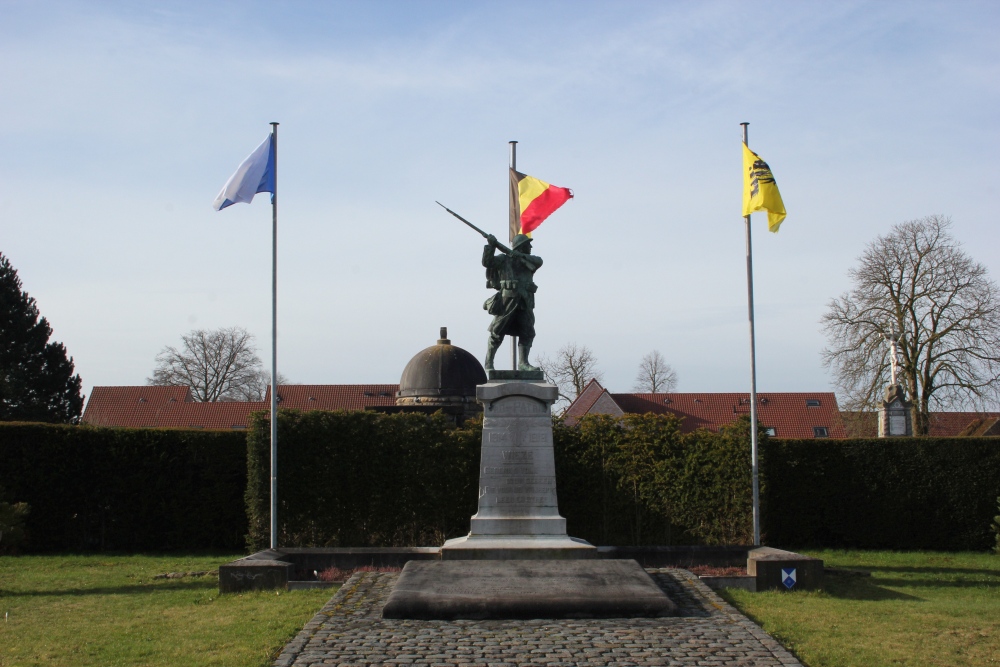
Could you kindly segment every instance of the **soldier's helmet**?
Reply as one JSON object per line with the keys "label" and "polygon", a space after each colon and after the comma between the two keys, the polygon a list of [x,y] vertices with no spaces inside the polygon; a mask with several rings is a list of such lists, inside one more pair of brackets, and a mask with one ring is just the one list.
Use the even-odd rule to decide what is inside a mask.
{"label": "soldier's helmet", "polygon": [[521,246],[526,244],[530,244],[532,241],[531,237],[523,234],[517,234],[514,238],[512,244],[512,249],[517,250]]}

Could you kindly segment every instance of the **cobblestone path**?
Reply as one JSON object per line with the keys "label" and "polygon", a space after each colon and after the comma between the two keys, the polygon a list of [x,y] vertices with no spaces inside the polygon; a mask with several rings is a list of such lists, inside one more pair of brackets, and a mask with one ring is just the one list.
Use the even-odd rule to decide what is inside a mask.
{"label": "cobblestone path", "polygon": [[742,615],[686,570],[667,568],[647,570],[680,608],[681,616],[655,619],[635,619],[442,621],[382,620],[381,609],[399,574],[395,573],[356,573],[303,629],[274,661],[274,667],[400,665],[511,667],[517,665],[601,665],[798,666],[802,664],[752,621]]}

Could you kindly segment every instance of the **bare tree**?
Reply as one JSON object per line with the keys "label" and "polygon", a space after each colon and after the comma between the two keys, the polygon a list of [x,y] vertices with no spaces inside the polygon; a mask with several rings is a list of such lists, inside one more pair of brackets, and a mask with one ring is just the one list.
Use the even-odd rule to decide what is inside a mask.
{"label": "bare tree", "polygon": [[677,386],[677,375],[658,350],[653,350],[641,359],[633,391],[647,393],[665,393],[675,391]]}
{"label": "bare tree", "polygon": [[559,388],[560,398],[567,401],[575,400],[591,379],[603,380],[603,374],[598,370],[596,357],[589,347],[570,343],[558,349],[553,359],[543,355],[539,357],[537,362],[543,371],[547,380]]}
{"label": "bare tree", "polygon": [[[266,399],[268,389],[271,383],[271,373],[265,369],[260,369],[256,377],[250,382],[243,386],[238,388],[237,392],[238,400],[249,401],[262,401]],[[277,382],[278,386],[291,384],[291,382],[279,371],[277,375]]]}
{"label": "bare tree", "polygon": [[147,378],[148,384],[157,385],[190,386],[195,400],[204,402],[234,400],[247,400],[261,385],[262,362],[256,353],[253,335],[239,326],[208,331],[195,329],[182,337],[183,345],[181,349],[170,346],[165,347],[156,357],[157,365],[151,378]]}
{"label": "bare tree", "polygon": [[890,353],[884,337],[901,333],[898,380],[913,402],[913,426],[915,434],[927,434],[930,410],[971,405],[981,408],[996,400],[1000,386],[1000,308],[997,285],[990,279],[986,268],[967,255],[949,232],[951,221],[943,216],[932,216],[895,225],[886,236],[880,236],[870,243],[849,275],[855,287],[830,303],[822,322],[830,345],[823,351],[824,364],[832,370],[845,407],[850,410],[874,410],[890,378]]}

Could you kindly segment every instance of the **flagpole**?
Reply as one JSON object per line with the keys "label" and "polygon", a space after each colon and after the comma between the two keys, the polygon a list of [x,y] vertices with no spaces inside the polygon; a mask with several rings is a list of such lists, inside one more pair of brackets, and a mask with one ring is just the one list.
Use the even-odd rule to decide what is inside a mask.
{"label": "flagpole", "polygon": [[271,482],[271,504],[270,549],[278,549],[277,488],[277,445],[278,441],[277,428],[277,289],[277,200],[278,196],[277,177],[278,162],[277,157],[277,142],[278,122],[271,122],[272,130],[272,147],[274,163],[274,190],[272,194],[272,360],[271,383],[270,419],[271,433],[271,466],[270,470]]}
{"label": "flagpole", "polygon": [[[518,369],[517,348],[517,336],[510,336],[511,344],[511,348],[512,370],[516,371]],[[510,149],[510,169],[516,170],[516,148],[518,141],[514,140],[509,141]],[[509,197],[510,202],[509,206],[513,207],[513,201]],[[508,240],[513,243],[513,236]]]}
{"label": "flagpole", "polygon": [[[751,379],[750,402],[752,472],[753,520],[754,546],[760,546],[759,468],[758,462],[757,403],[755,356],[754,308],[753,293],[752,250],[750,214],[744,216],[746,240],[746,256],[750,345],[750,367]],[[748,145],[748,122],[742,122],[742,138],[744,145]]]}

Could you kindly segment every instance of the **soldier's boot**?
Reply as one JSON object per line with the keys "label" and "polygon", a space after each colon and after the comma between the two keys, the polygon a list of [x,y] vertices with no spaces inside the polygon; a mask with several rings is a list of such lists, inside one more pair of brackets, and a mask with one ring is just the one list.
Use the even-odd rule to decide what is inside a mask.
{"label": "soldier's boot", "polygon": [[492,336],[488,342],[487,354],[484,366],[486,371],[494,371],[494,358],[499,344],[494,342]]}
{"label": "soldier's boot", "polygon": [[519,343],[518,348],[519,363],[518,364],[518,370],[523,371],[537,371],[541,369],[530,364],[528,357],[531,347],[531,343],[525,344],[523,343]]}

